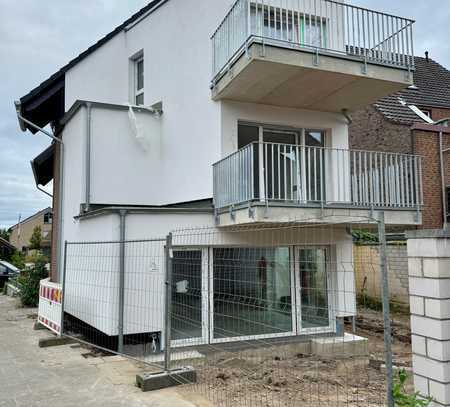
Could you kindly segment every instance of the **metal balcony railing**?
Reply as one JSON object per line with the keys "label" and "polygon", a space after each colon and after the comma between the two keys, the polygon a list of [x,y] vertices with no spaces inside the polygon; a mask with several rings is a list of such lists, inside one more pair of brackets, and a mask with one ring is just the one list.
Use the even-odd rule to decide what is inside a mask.
{"label": "metal balcony railing", "polygon": [[254,42],[265,43],[319,53],[355,58],[367,63],[376,63],[410,70],[414,69],[413,20],[408,19],[330,0],[237,0],[212,37],[213,57],[213,78],[220,77],[233,62],[238,57]]}
{"label": "metal balcony railing", "polygon": [[278,204],[283,203],[299,206],[334,206],[339,205],[363,208],[389,208],[420,209],[422,205],[422,176],[421,157],[414,155],[312,147],[296,145],[267,143],[252,143],[214,164],[214,206],[219,209],[255,202]]}

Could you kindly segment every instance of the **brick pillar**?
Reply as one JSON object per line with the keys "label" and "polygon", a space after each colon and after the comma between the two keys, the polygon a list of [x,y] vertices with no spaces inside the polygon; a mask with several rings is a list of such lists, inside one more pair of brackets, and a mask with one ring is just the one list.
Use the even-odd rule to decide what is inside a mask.
{"label": "brick pillar", "polygon": [[439,146],[439,133],[431,131],[413,130],[414,146],[415,153],[422,156],[422,178],[424,201],[422,228],[427,229],[442,228],[443,220],[442,195],[441,169],[440,165]]}
{"label": "brick pillar", "polygon": [[414,381],[416,390],[426,396],[432,396],[436,401],[433,406],[450,406],[450,231],[436,230],[408,231],[408,252],[412,342]]}

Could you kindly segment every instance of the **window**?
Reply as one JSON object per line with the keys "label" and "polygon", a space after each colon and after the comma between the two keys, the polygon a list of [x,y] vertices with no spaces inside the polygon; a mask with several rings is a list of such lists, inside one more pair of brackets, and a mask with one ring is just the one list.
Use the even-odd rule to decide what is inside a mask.
{"label": "window", "polygon": [[44,214],[44,224],[51,224],[52,222],[52,213],[48,213]]}
{"label": "window", "polygon": [[137,105],[144,105],[144,60],[143,56],[142,56],[134,60],[134,103]]}

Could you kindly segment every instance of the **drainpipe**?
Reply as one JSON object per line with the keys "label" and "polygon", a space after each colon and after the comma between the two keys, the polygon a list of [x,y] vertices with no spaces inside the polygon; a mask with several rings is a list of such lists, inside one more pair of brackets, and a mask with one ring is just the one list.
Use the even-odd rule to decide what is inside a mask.
{"label": "drainpipe", "polygon": [[86,106],[87,110],[86,125],[86,148],[85,155],[86,153],[85,182],[85,206],[84,211],[87,212],[90,210],[90,203],[91,171],[91,128],[92,108],[92,104],[87,102]]}
{"label": "drainpipe", "polygon": [[448,225],[447,220],[447,215],[446,188],[445,175],[444,164],[444,160],[443,137],[443,133],[444,132],[440,131],[439,136],[439,148],[441,176],[442,201],[443,217],[443,229],[447,229]]}
{"label": "drainpipe", "polygon": [[[58,231],[58,239],[61,243],[62,236],[63,224],[63,205],[64,183],[64,144],[61,138],[59,138],[42,128],[22,116],[21,111],[21,103],[17,101],[15,103],[17,117],[18,117],[20,127],[22,131],[26,131],[26,124],[47,136],[55,142],[59,144],[60,148],[59,178],[59,195],[58,204],[59,208]],[[58,274],[57,275],[57,280],[59,280],[60,271],[60,267],[62,263],[62,245],[59,243],[57,246],[57,253],[56,266]]]}
{"label": "drainpipe", "polygon": [[124,315],[125,293],[125,249],[126,229],[125,231],[126,224],[126,220],[127,210],[119,210],[120,222],[120,234],[119,275],[119,297],[118,338],[118,353],[123,355],[124,347]]}

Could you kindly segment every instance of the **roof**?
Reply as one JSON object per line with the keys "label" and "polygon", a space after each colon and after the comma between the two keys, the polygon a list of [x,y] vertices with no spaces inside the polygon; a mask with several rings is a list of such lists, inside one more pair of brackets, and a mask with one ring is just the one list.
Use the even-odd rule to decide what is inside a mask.
{"label": "roof", "polygon": [[[26,118],[43,127],[49,123],[60,118],[64,113],[64,99],[65,73],[115,36],[147,14],[154,11],[169,0],[153,0],[140,10],[125,21],[86,50],[70,61],[38,86],[25,95],[20,98],[22,114]],[[35,134],[36,129],[32,129],[26,125],[26,127]],[[45,106],[47,102],[52,106]]]}
{"label": "roof", "polygon": [[415,123],[423,123],[424,121],[411,110],[407,105],[414,105],[420,108],[439,108],[450,109],[450,71],[432,59],[428,59],[420,57],[415,57],[416,70],[414,74],[414,81],[415,87],[410,87],[387,97],[381,99],[374,104],[375,108],[381,113],[390,121],[400,124],[411,125]]}
{"label": "roof", "polygon": [[[20,221],[20,224],[23,224],[38,216],[43,215],[47,213],[51,213],[52,212],[52,208],[50,207],[48,207],[32,215],[25,219]],[[18,223],[10,227],[10,231],[11,230],[17,227],[19,225]]]}
{"label": "roof", "polygon": [[51,145],[31,161],[31,165],[36,184],[44,186],[48,184],[52,180],[54,176],[53,171],[55,151],[55,145],[52,143]]}
{"label": "roof", "polygon": [[15,248],[10,242],[5,239],[0,237],[0,247],[6,248],[7,250],[14,251],[15,249]]}

